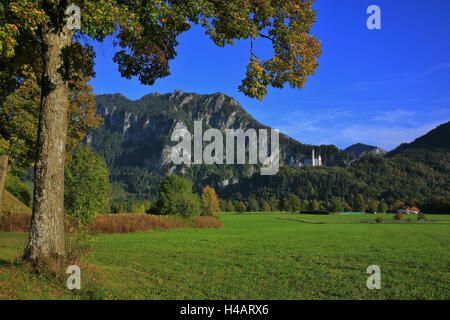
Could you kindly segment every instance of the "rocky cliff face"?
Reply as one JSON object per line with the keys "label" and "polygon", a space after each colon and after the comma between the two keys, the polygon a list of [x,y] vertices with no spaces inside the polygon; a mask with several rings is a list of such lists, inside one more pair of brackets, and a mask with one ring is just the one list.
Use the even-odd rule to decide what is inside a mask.
{"label": "rocky cliff face", "polygon": [[360,158],[367,154],[373,154],[381,156],[384,156],[387,152],[387,151],[378,147],[374,146],[372,146],[360,143],[357,143],[345,149],[348,152],[356,157]]}
{"label": "rocky cliff face", "polygon": [[[170,157],[169,146],[174,144],[169,142],[171,135],[176,126],[186,127],[193,134],[193,121],[203,121],[203,132],[209,128],[214,128],[224,131],[230,129],[267,128],[259,123],[244,111],[237,101],[220,93],[211,95],[200,95],[176,91],[170,95],[150,94],[137,101],[132,101],[119,94],[109,95],[100,95],[96,97],[98,112],[104,119],[104,126],[88,134],[86,142],[90,144],[105,157],[110,165],[117,164],[117,161],[126,166],[129,161],[135,164],[138,159],[142,160],[139,164],[146,166],[149,170],[153,171],[169,163]],[[122,153],[112,157],[105,148],[105,141],[108,137],[117,140],[113,143],[122,145]],[[128,158],[123,155],[131,152]]]}
{"label": "rocky cliff face", "polygon": [[[111,95],[100,95],[96,97],[98,112],[105,119],[105,126],[117,131],[121,131],[124,136],[132,126],[136,129],[134,133],[142,137],[148,129],[160,135],[167,134],[167,129],[172,129],[173,125],[178,121],[190,123],[196,120],[200,120],[210,127],[222,130],[236,128],[246,128],[251,125],[254,127],[264,127],[244,111],[237,101],[220,93],[212,95],[200,95],[175,91],[174,93],[165,95],[155,94],[150,94],[137,101],[132,101],[119,94]],[[160,121],[162,118],[172,123],[172,127],[168,128],[167,123],[161,127]]]}

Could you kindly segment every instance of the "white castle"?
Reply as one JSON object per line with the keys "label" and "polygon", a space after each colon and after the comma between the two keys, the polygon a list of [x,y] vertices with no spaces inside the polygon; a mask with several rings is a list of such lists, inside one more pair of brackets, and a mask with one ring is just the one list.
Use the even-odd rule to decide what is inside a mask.
{"label": "white castle", "polygon": [[314,166],[312,167],[318,166],[322,166],[322,159],[320,154],[317,159],[315,156],[315,151],[313,148],[312,152],[312,156],[311,159],[306,159],[303,161],[298,160],[294,160],[292,156],[290,160],[290,165],[293,166],[301,166],[299,167],[308,166]]}

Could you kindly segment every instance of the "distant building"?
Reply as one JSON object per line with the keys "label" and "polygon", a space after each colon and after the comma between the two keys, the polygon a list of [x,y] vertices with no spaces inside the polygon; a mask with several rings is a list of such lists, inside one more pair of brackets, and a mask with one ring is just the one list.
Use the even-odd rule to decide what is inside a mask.
{"label": "distant building", "polygon": [[322,159],[320,154],[316,159],[315,155],[315,151],[313,148],[311,159],[307,159],[303,160],[295,159],[292,157],[290,159],[290,166],[297,166],[301,167],[306,166],[322,166]]}
{"label": "distant building", "polygon": [[414,207],[403,206],[402,208],[397,210],[398,213],[407,214],[418,214],[420,213],[420,209],[414,206]]}
{"label": "distant building", "polygon": [[315,151],[313,148],[312,152],[312,156],[311,160],[308,159],[304,161],[304,165],[307,166],[322,166],[322,162],[321,155],[318,156],[318,158],[315,158]]}

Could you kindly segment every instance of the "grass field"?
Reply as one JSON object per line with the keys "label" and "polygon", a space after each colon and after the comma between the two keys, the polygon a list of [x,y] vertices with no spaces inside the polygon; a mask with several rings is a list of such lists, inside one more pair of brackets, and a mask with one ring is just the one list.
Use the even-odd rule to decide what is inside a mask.
{"label": "grass field", "polygon": [[[347,215],[243,214],[221,214],[224,229],[184,229],[126,234],[99,235],[97,246],[92,263],[97,271],[82,278],[82,291],[73,294],[64,288],[65,283],[60,283],[35,275],[30,275],[25,267],[9,263],[25,248],[27,234],[22,233],[0,233],[0,299],[33,299],[37,298],[80,299],[93,298],[116,299],[450,299],[450,215],[427,215],[427,223],[393,223],[392,215],[386,215],[382,224],[371,223],[376,218],[372,215]],[[368,290],[366,286],[367,275],[366,270],[369,265],[378,265],[381,269],[381,290]]]}

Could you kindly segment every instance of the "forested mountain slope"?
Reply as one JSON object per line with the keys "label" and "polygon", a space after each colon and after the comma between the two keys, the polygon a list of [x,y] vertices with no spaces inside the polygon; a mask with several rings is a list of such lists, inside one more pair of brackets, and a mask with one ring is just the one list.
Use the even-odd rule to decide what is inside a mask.
{"label": "forested mountain slope", "polygon": [[[170,146],[175,145],[169,140],[176,125],[185,127],[193,134],[194,120],[200,120],[203,124],[203,132],[210,128],[216,128],[223,132],[227,129],[271,129],[258,122],[241,107],[237,101],[220,93],[205,95],[176,91],[170,94],[149,94],[138,100],[132,101],[120,94],[96,95],[97,110],[104,120],[104,124],[99,128],[89,133],[85,142],[91,145],[95,151],[106,159],[116,191],[125,197],[131,194],[144,198],[155,195],[161,176],[170,172],[185,175],[194,182],[194,189],[199,190],[202,186],[209,184],[220,189],[259,172],[259,166],[245,165],[197,165],[189,167],[185,165],[174,166],[170,159]],[[289,163],[290,159],[310,159],[312,150],[321,155],[325,166],[347,166],[355,157],[331,145],[315,146],[303,144],[280,133],[281,164]]]}

